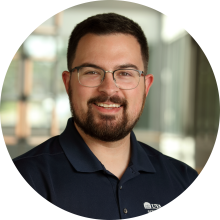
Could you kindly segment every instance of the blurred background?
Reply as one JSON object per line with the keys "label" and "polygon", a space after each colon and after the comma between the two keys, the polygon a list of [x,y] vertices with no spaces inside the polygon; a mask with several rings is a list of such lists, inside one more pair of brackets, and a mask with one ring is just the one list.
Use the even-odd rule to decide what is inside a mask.
{"label": "blurred background", "polygon": [[14,57],[7,72],[2,90],[0,110],[1,124],[5,142],[11,157],[15,158],[51,137],[62,133],[66,125],[67,119],[71,117],[68,98],[66,94],[61,75],[63,71],[67,70],[66,53],[69,36],[75,25],[90,16],[100,13],[114,12],[131,18],[141,26],[148,40],[150,53],[149,73],[154,75],[155,79],[148,95],[143,113],[134,130],[138,140],[147,144],[167,155],[182,161],[201,172],[209,157],[215,142],[219,123],[219,96],[214,74],[206,57],[201,49],[192,37],[173,20],[150,8],[133,3],[116,1],[97,1],[76,6],[61,12],[50,18],[33,31],[21,46]]}

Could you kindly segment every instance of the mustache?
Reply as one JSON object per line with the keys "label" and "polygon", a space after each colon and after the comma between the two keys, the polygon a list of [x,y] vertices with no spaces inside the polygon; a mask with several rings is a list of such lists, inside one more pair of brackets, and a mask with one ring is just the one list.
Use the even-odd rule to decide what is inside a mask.
{"label": "mustache", "polygon": [[107,102],[107,101],[117,104],[121,105],[126,108],[128,103],[127,104],[127,100],[125,98],[121,98],[118,96],[111,96],[111,97],[104,95],[100,95],[102,96],[97,96],[92,98],[88,100],[87,104],[89,105],[90,104],[101,102]]}

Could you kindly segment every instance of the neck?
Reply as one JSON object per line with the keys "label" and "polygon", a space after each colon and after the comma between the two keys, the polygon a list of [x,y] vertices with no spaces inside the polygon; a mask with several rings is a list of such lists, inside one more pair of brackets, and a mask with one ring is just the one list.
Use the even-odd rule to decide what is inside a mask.
{"label": "neck", "polygon": [[130,159],[131,150],[130,149],[130,133],[124,138],[118,141],[112,142],[105,142],[92,137],[84,133],[84,132],[75,122],[75,126],[77,130],[87,145],[93,153],[98,159],[105,167],[105,168],[113,174],[120,179],[128,166]]}

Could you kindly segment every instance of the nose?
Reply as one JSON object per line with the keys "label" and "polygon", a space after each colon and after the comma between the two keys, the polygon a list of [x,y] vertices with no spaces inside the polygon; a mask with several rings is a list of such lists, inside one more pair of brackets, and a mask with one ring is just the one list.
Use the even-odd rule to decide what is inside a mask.
{"label": "nose", "polygon": [[112,96],[113,95],[119,91],[119,89],[116,85],[114,81],[112,72],[108,71],[106,71],[105,77],[103,82],[102,83],[98,88],[99,92],[101,92],[107,94],[108,96]]}

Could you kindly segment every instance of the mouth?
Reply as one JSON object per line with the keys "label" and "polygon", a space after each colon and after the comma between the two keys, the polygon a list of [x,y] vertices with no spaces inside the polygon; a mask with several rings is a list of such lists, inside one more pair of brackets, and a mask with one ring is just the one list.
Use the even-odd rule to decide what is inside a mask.
{"label": "mouth", "polygon": [[105,109],[111,109],[115,108],[119,108],[123,105],[116,104],[113,104],[99,103],[94,103],[96,106],[101,107]]}

